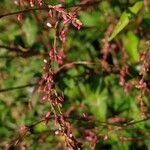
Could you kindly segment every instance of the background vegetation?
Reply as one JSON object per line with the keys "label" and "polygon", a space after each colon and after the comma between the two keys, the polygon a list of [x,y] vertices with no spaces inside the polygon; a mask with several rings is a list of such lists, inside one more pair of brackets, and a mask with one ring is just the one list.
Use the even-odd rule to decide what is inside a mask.
{"label": "background vegetation", "polygon": [[[150,149],[150,100],[149,89],[150,78],[148,70],[142,71],[145,63],[149,69],[149,42],[146,43],[150,38],[150,2],[146,0],[136,7],[137,0],[110,0],[96,1],[84,0],[80,1],[76,0],[56,0],[46,0],[43,2],[52,5],[62,3],[68,11],[75,5],[80,4],[77,17],[83,24],[80,30],[78,30],[70,24],[68,31],[64,49],[65,55],[64,61],[62,65],[53,64],[54,70],[58,71],[55,77],[55,81],[58,92],[64,94],[64,102],[61,109],[64,114],[68,119],[71,122],[73,133],[83,144],[83,149],[140,149]],[[47,12],[42,10],[34,11],[30,11],[20,16],[18,14],[1,17],[4,14],[30,8],[30,6],[19,7],[15,5],[13,1],[7,0],[1,0],[0,3],[0,149],[12,148],[17,149],[40,149],[44,150],[51,149],[65,149],[65,138],[61,135],[56,135],[58,127],[51,118],[46,126],[44,122],[39,122],[50,109],[49,104],[41,99],[37,84],[43,73],[43,59],[49,57],[48,54],[55,36],[55,28],[49,28],[46,23],[54,21],[47,15]],[[20,127],[27,124],[31,129],[24,137],[20,132]],[[116,25],[120,19],[120,25]],[[146,56],[142,53],[146,52]]]}

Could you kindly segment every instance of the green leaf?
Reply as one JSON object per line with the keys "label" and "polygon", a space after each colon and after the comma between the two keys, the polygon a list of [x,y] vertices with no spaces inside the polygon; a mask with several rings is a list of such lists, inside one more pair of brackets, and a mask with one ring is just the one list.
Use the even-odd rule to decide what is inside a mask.
{"label": "green leaf", "polygon": [[106,24],[103,20],[103,16],[100,16],[99,12],[94,12],[90,13],[86,12],[82,12],[81,14],[80,12],[80,19],[85,27],[94,27],[92,26],[97,27],[102,26],[102,27],[106,25]]}
{"label": "green leaf", "polygon": [[25,22],[23,24],[22,28],[25,34],[26,39],[28,46],[32,46],[33,44],[36,40],[36,34],[38,30],[37,26],[33,18],[27,17],[29,18],[26,18]]}
{"label": "green leaf", "polygon": [[40,123],[35,126],[35,131],[38,132],[42,132],[47,130],[47,127],[45,123],[43,122]]}
{"label": "green leaf", "polygon": [[138,1],[140,2],[136,2],[134,6],[130,7],[129,8],[129,9],[132,13],[137,14],[140,9],[141,9],[143,5],[143,1]]}
{"label": "green leaf", "polygon": [[127,33],[127,34],[123,36],[122,37],[123,46],[124,46],[128,54],[131,61],[133,62],[137,62],[139,59],[139,55],[138,50],[139,40],[135,33],[131,31],[130,31],[128,32]]}
{"label": "green leaf", "polygon": [[110,42],[123,28],[124,30],[124,26],[125,27],[128,25],[129,21],[130,14],[126,12],[122,12],[124,13],[122,14],[120,19],[114,30],[109,39]]}
{"label": "green leaf", "polygon": [[90,108],[90,110],[95,117],[100,119],[102,121],[106,121],[107,107],[107,90],[105,90],[101,92],[100,91],[100,84],[95,91],[92,91],[91,88],[87,85],[85,86],[84,84],[80,83],[79,85],[80,89],[84,95],[85,102]]}
{"label": "green leaf", "polygon": [[109,41],[110,41],[121,31],[127,26],[134,12],[134,14],[135,14],[139,13],[138,12],[141,8],[143,4],[143,3],[144,2],[140,1],[136,3],[135,4],[135,5],[131,7],[129,7],[129,10],[131,11],[126,12],[128,11],[123,12],[118,23],[117,24],[110,37],[109,36]]}

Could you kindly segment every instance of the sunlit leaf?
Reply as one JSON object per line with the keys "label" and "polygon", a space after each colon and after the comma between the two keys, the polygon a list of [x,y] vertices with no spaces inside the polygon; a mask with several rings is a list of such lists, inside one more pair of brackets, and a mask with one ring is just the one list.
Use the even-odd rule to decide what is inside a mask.
{"label": "sunlit leaf", "polygon": [[132,13],[137,14],[140,9],[141,9],[143,5],[143,1],[138,1],[140,2],[136,2],[134,6],[130,7],[129,8],[129,9]]}
{"label": "sunlit leaf", "polygon": [[137,38],[136,34],[133,33],[135,32],[129,31],[126,35],[122,36],[122,40],[124,47],[125,47],[131,61],[133,62],[137,62],[139,59],[138,47],[139,41],[138,36]]}
{"label": "sunlit leaf", "polygon": [[47,130],[47,128],[44,122],[42,122],[38,124],[35,126],[35,131],[40,132]]}
{"label": "sunlit leaf", "polygon": [[22,28],[25,34],[27,44],[29,45],[27,46],[33,46],[31,45],[35,42],[36,38],[36,34],[38,30],[37,26],[33,19],[28,17],[29,18],[26,18],[25,22],[23,24]]}
{"label": "sunlit leaf", "polygon": [[106,23],[101,20],[103,20],[103,16],[98,13],[100,12],[93,12],[91,13],[83,12],[80,14],[80,18],[83,23],[84,26],[87,27],[94,27],[98,26],[96,27],[102,26],[102,27],[106,25]]}
{"label": "sunlit leaf", "polygon": [[122,13],[124,14],[122,14],[120,19],[114,30],[109,39],[110,42],[120,31],[124,29],[124,27],[126,27],[128,25],[129,21],[129,17],[131,16],[130,13],[124,12]]}
{"label": "sunlit leaf", "polygon": [[129,11],[127,11],[123,12],[121,16],[119,21],[115,27],[115,28],[112,33],[110,37],[109,36],[109,41],[110,41],[115,37],[116,37],[117,34],[125,28],[128,24],[133,14],[137,14],[138,12],[141,8],[143,4],[143,2],[141,1],[137,2],[133,5],[135,6],[129,7]]}

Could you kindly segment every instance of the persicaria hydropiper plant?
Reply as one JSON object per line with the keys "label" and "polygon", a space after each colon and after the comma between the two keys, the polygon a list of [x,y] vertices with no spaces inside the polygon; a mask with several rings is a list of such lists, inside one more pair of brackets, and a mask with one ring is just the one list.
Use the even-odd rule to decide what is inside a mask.
{"label": "persicaria hydropiper plant", "polygon": [[[53,6],[50,5],[46,6],[48,11],[47,14],[50,18],[52,18],[53,23],[47,22],[47,26],[51,28],[54,27],[56,31],[54,40],[53,47],[50,49],[48,58],[44,60],[44,65],[43,69],[45,70],[45,74],[43,75],[41,80],[39,84],[39,90],[41,94],[42,92],[43,98],[42,96],[43,101],[47,101],[50,105],[50,110],[46,115],[44,119],[46,124],[48,123],[49,119],[49,117],[53,115],[54,116],[55,124],[59,126],[59,130],[54,133],[56,134],[60,134],[64,136],[65,137],[66,145],[69,149],[79,150],[82,146],[81,142],[80,142],[74,137],[71,129],[72,129],[70,122],[66,120],[61,109],[64,99],[63,95],[58,94],[57,90],[56,90],[54,78],[55,76],[55,72],[52,66],[53,62],[55,62],[58,64],[63,64],[64,52],[64,44],[65,42],[68,29],[68,25],[71,24],[77,28],[78,29],[80,29],[82,25],[81,21],[77,19],[77,8],[73,9],[69,12],[66,11],[64,7],[60,4]],[[38,5],[42,7],[43,3],[42,0],[34,1],[35,0],[26,1],[22,1],[16,0],[15,3],[21,7],[24,5],[28,5],[29,2],[30,7],[34,7],[34,6]],[[25,127],[21,127],[20,131],[24,133],[28,131],[28,127],[24,126]],[[21,16],[26,15],[22,13],[18,15],[18,20],[20,21]],[[58,39],[61,43],[61,47],[57,45],[57,41]],[[58,25],[61,23],[61,17],[63,21],[63,26]]]}
{"label": "persicaria hydropiper plant", "polygon": [[[70,30],[70,28],[81,31],[84,25],[78,17],[78,12],[90,7],[89,9],[93,10],[92,5],[99,3],[99,1],[81,0],[79,4],[72,5],[68,7],[64,5],[63,0],[59,3],[55,5],[48,4],[43,0],[14,0],[14,3],[20,11],[13,13],[4,14],[1,18],[5,16],[13,15],[15,14],[19,24],[23,24],[23,20],[25,20],[27,13],[33,13],[33,14],[37,21],[41,23],[44,31],[47,31],[53,29],[54,33],[53,39],[47,40],[44,44],[48,52],[43,54],[45,57],[43,61],[43,74],[37,84],[38,86],[38,91],[43,103],[49,105],[49,110],[42,115],[42,120],[36,123],[19,127],[20,134],[7,145],[7,149],[11,149],[13,145],[17,145],[23,141],[28,132],[34,133],[34,128],[36,125],[44,122],[47,125],[52,122],[55,126],[51,133],[56,136],[60,136],[64,142],[66,147],[63,149],[76,150],[84,149],[84,146],[88,145],[90,150],[99,149],[99,143],[108,142],[111,137],[114,137],[123,143],[129,141],[136,142],[141,140],[141,138],[128,137],[122,133],[120,135],[120,131],[133,129],[131,127],[140,122],[146,121],[150,119],[150,115],[148,113],[148,102],[144,99],[150,92],[149,76],[150,62],[149,60],[150,56],[150,40],[144,43],[149,48],[139,51],[139,61],[136,61],[134,70],[133,72],[137,75],[132,75],[132,67],[128,60],[129,60],[129,56],[125,46],[121,40],[125,37],[121,39],[117,38],[110,42],[109,38],[114,29],[116,21],[111,15],[106,13],[106,20],[108,24],[102,39],[100,39],[100,42],[96,39],[93,43],[99,42],[102,47],[94,46],[98,44],[92,46],[86,45],[89,49],[89,56],[93,51],[93,47],[99,47],[97,51],[90,59],[90,61],[72,61],[68,60],[66,53],[67,38]],[[79,104],[76,106],[70,106],[67,111],[63,111],[63,106],[66,101],[64,93],[58,88],[57,81],[57,77],[62,70],[74,68],[79,65],[85,66],[85,71],[73,79],[76,81],[80,94],[89,102]],[[130,115],[128,119],[120,109],[128,109],[119,102],[118,102],[120,112],[115,110],[118,106],[116,105],[113,110],[109,110],[113,100],[117,102],[120,89],[114,93],[112,85],[116,80],[118,86],[123,89],[123,92],[128,96],[134,90],[136,94],[134,96],[137,106],[139,107],[141,120],[131,120]],[[97,82],[97,78],[93,75],[104,77],[104,81],[99,81],[100,87],[90,86],[86,86],[86,82],[84,81],[85,87],[76,80],[81,79],[84,75],[84,80],[91,81],[94,77],[94,81]],[[107,116],[107,121],[101,121],[93,116],[92,111],[89,114],[83,110],[88,110],[87,104],[96,107],[98,113]],[[105,106],[105,96],[103,94],[114,96],[108,96],[108,106]],[[20,144],[20,149],[28,149],[28,145]],[[88,90],[89,90],[94,98],[91,100],[88,96]],[[135,126],[134,130],[138,133],[142,134],[144,131],[138,130]],[[43,143],[45,137],[41,136],[38,140]],[[102,112],[101,109],[108,109],[108,114]],[[86,27],[95,30],[101,30],[94,27]],[[33,11],[37,11],[40,15],[35,15]],[[44,36],[48,36],[46,32],[41,32]],[[112,133],[118,132],[117,137]],[[90,21],[96,22],[92,17]],[[98,101],[103,96],[104,100]],[[58,144],[58,149],[63,147]],[[75,114],[72,119],[71,113]],[[133,11],[129,6],[130,10],[134,15]],[[73,118],[75,121],[74,125],[72,122]],[[134,41],[136,38],[132,34]],[[107,86],[104,91],[103,86]],[[96,93],[100,93],[98,98]],[[95,94],[91,92],[94,89]],[[95,60],[94,56],[98,56]],[[28,52],[24,53],[28,55]],[[120,113],[122,115],[116,115]],[[90,91],[89,89],[94,88]],[[100,108],[96,106],[100,106]]]}
{"label": "persicaria hydropiper plant", "polygon": [[[54,6],[48,5],[47,8],[48,10],[47,15],[51,18],[52,22],[54,19],[54,23],[47,22],[47,26],[51,28],[52,27],[54,27],[56,31],[55,36],[55,37],[52,48],[50,49],[48,58],[44,60],[44,65],[43,69],[45,70],[45,74],[43,75],[41,80],[39,84],[39,92],[43,95],[42,97],[43,101],[47,101],[50,105],[50,110],[46,115],[44,119],[45,119],[45,123],[47,124],[49,120],[49,118],[52,114],[54,116],[55,124],[59,126],[59,130],[54,133],[59,134],[60,134],[64,136],[65,137],[66,145],[69,149],[80,150],[82,146],[81,142],[80,142],[74,137],[71,129],[72,129],[70,122],[66,120],[61,109],[64,99],[63,94],[60,95],[57,91],[55,84],[54,78],[55,76],[55,71],[53,67],[53,63],[56,62],[58,65],[63,64],[64,52],[64,45],[66,38],[67,33],[69,24],[71,24],[77,28],[77,29],[81,29],[82,23],[77,18],[77,8],[72,10],[69,12],[66,11],[64,7],[60,4]],[[42,7],[43,2],[41,1],[43,0],[33,1],[35,0],[31,0],[28,2],[31,7],[38,5]],[[20,5],[22,5],[21,1],[15,1],[15,4]],[[61,23],[61,17],[63,21],[63,26],[58,25]],[[59,40],[61,45],[57,46],[57,40]]]}
{"label": "persicaria hydropiper plant", "polygon": [[[63,26],[61,30],[60,28],[60,32],[58,28],[59,21],[55,21],[57,22],[53,25],[56,29],[56,35],[55,35],[57,39],[54,40],[54,45],[50,51],[49,54],[49,58],[44,60],[45,66],[43,67],[46,72],[47,73],[42,76],[42,80],[40,82],[40,87],[39,89],[43,96],[43,100],[48,101],[50,105],[50,110],[45,117],[46,124],[48,121],[48,119],[50,115],[54,115],[55,123],[59,125],[59,132],[57,131],[54,133],[59,134],[63,134],[61,135],[65,136],[66,144],[69,149],[81,149],[82,144],[74,137],[71,129],[71,125],[70,122],[65,119],[61,110],[61,109],[64,99],[63,95],[59,95],[57,92],[55,85],[54,76],[55,78],[55,73],[53,69],[50,65],[52,65],[53,61],[54,61],[59,64],[63,64],[64,50],[63,44],[64,45],[67,32],[68,25],[71,23],[77,28],[80,29],[80,28],[82,24],[76,17],[76,11],[66,12],[62,5],[58,5],[54,6],[48,6],[49,10],[49,16],[52,17],[53,17],[53,13],[60,13],[57,15],[60,15],[63,19]],[[56,43],[58,38],[61,42],[62,46],[60,50],[58,51],[57,45]],[[46,24],[50,27],[51,27],[50,23]]]}

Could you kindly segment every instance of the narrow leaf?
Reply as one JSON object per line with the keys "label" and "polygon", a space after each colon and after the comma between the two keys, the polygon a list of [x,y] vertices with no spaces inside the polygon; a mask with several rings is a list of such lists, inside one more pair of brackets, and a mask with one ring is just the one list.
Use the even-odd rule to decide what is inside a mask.
{"label": "narrow leaf", "polygon": [[112,33],[110,37],[109,36],[109,41],[110,41],[121,31],[127,26],[129,22],[131,17],[131,16],[134,14],[132,13],[137,14],[140,9],[141,9],[143,5],[143,1],[139,1],[135,3],[134,6],[130,7],[129,8],[130,11],[127,11],[123,12],[118,23]]}
{"label": "narrow leaf", "polygon": [[139,46],[139,39],[135,33],[131,31],[128,31],[127,34],[122,36],[122,41],[123,45],[125,48],[128,54],[130,61],[133,62],[133,63],[138,61],[139,59],[138,44]]}
{"label": "narrow leaf", "polygon": [[122,14],[120,19],[114,30],[109,39],[110,42],[123,28],[128,25],[129,21],[130,13],[124,12],[122,13],[124,14]]}
{"label": "narrow leaf", "polygon": [[143,5],[143,1],[138,1],[140,2],[136,2],[136,4],[134,6],[130,7],[129,8],[129,9],[132,13],[137,14],[140,9],[141,9]]}

